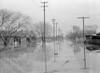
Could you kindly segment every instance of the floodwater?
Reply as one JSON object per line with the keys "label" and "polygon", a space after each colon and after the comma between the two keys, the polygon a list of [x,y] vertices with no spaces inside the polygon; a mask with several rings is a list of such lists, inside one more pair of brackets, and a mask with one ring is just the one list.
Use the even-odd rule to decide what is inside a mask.
{"label": "floodwater", "polygon": [[[83,68],[84,69],[85,67],[85,63],[86,62],[86,68],[84,71],[86,72],[84,73],[100,73],[100,51],[99,50],[91,51],[90,51],[86,49],[85,50],[86,53],[85,54],[87,56],[84,57],[84,46],[81,44],[73,44],[73,51],[82,69]],[[85,62],[84,60],[85,57],[85,61],[86,60]],[[85,45],[85,47],[86,47],[86,46]]]}
{"label": "floodwater", "polygon": [[70,42],[65,40],[63,41],[55,42],[55,44],[54,46],[54,42],[50,42],[46,43],[46,48],[45,50],[42,46],[42,43],[41,43],[35,48],[33,52],[20,54],[19,56],[14,58],[15,57],[7,58],[8,57],[2,58],[0,60],[0,73],[45,73],[43,72],[52,73],[99,73],[100,71],[100,55],[99,51],[91,51],[93,52],[86,50],[86,69],[84,69],[84,53],[83,46],[80,44],[73,44]]}

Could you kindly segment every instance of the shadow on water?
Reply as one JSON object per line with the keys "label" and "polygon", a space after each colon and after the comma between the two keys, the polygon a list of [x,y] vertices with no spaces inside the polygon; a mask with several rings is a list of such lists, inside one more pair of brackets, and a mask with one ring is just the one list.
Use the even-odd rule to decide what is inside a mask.
{"label": "shadow on water", "polygon": [[85,46],[86,51],[93,51],[100,50],[100,46],[98,45],[92,44],[84,43],[84,46],[83,43],[75,42],[71,42],[70,47],[72,47],[75,53],[76,52],[80,52],[84,47]]}

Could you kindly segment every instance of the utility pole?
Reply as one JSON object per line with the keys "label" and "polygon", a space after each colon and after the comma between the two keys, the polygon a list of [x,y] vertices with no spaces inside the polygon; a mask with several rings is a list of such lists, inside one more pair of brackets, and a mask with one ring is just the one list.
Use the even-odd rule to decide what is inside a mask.
{"label": "utility pole", "polygon": [[57,28],[58,30],[57,24],[59,23],[56,23],[56,41],[57,39]]}
{"label": "utility pole", "polygon": [[57,52],[56,55],[58,55],[58,47],[57,40],[58,38],[57,39],[58,35],[57,32],[58,28],[57,24],[58,25],[57,21],[56,23],[56,48]]}
{"label": "utility pole", "polygon": [[60,28],[58,28],[58,42],[59,40],[60,32]]}
{"label": "utility pole", "polygon": [[55,56],[55,19],[52,19],[53,23],[53,34],[54,46],[54,63],[56,61]]}
{"label": "utility pole", "polygon": [[85,19],[89,19],[89,17],[77,17],[78,19],[82,19],[83,21],[83,41],[84,53],[84,67],[86,70],[86,55],[85,46],[84,42],[85,40],[84,27],[84,21]]}
{"label": "utility pole", "polygon": [[60,28],[58,28],[58,39],[59,51],[60,49]]}
{"label": "utility pole", "polygon": [[45,59],[45,73],[47,73],[47,65],[46,52],[46,47],[45,34],[45,8],[48,6],[45,4],[49,2],[40,2],[44,4],[43,5],[42,7],[44,8],[44,30],[43,41],[42,39],[43,45],[42,43],[43,46]]}
{"label": "utility pole", "polygon": [[55,19],[52,19],[53,25],[53,39],[55,36]]}

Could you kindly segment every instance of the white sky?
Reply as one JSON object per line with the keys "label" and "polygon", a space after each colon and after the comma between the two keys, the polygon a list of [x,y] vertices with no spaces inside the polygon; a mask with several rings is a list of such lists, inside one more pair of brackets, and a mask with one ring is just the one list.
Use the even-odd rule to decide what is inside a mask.
{"label": "white sky", "polygon": [[[91,25],[95,24],[99,26],[100,24],[100,0],[46,0],[45,1],[48,1],[48,5],[47,3],[48,7],[46,9],[46,21],[52,24],[52,20],[51,19],[55,18],[57,23],[58,23],[58,25],[62,30],[65,33],[70,30],[72,25],[80,25],[78,26],[82,27],[82,20],[78,19],[77,18],[77,17],[82,16],[89,16],[90,18],[91,19],[87,19],[85,22],[85,25]],[[39,3],[44,0],[0,0],[0,9],[5,8],[15,11],[19,11],[25,14],[30,16],[32,18],[34,23],[39,22],[37,21],[42,21],[43,19],[43,8],[41,6],[44,4]]]}

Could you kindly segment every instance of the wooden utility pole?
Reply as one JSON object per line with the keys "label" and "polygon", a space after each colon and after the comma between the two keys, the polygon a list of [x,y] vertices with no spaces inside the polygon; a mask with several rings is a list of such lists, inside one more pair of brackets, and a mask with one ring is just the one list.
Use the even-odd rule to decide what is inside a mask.
{"label": "wooden utility pole", "polygon": [[84,69],[86,69],[86,54],[85,47],[84,43],[85,39],[84,26],[84,21],[85,19],[89,19],[89,17],[77,17],[78,19],[82,19],[83,21],[83,41],[84,53]]}
{"label": "wooden utility pole", "polygon": [[55,19],[52,19],[53,23],[53,35],[54,47],[54,63],[56,61],[55,56]]}
{"label": "wooden utility pole", "polygon": [[60,33],[60,28],[58,28],[58,42],[60,38],[59,39]]}
{"label": "wooden utility pole", "polygon": [[56,41],[57,39],[58,34],[57,33],[58,28],[57,24],[59,23],[56,23]]}
{"label": "wooden utility pole", "polygon": [[58,28],[58,39],[59,51],[60,49],[60,28]]}
{"label": "wooden utility pole", "polygon": [[46,52],[46,47],[45,34],[45,28],[46,30],[45,25],[45,8],[48,6],[45,4],[49,2],[40,2],[44,4],[43,5],[42,7],[44,8],[44,29],[43,40],[42,39],[43,45],[42,43],[43,47],[42,47],[44,51],[45,61],[45,73],[47,73],[47,65]]}
{"label": "wooden utility pole", "polygon": [[58,31],[57,33],[58,27],[58,23],[56,21],[56,51],[57,49],[56,55],[58,55],[58,42],[57,44],[58,37],[57,39],[58,35]]}

